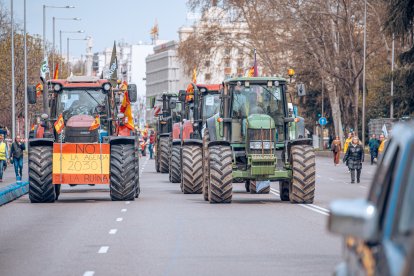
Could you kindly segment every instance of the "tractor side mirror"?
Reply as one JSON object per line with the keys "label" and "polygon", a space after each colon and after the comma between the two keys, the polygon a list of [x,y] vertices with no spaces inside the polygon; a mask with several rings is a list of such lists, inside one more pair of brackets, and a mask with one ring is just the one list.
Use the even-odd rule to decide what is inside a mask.
{"label": "tractor side mirror", "polygon": [[133,103],[137,101],[137,88],[136,84],[129,84],[127,90],[128,88],[128,93],[130,102],[134,102]]}
{"label": "tractor side mirror", "polygon": [[184,90],[180,90],[179,93],[179,101],[181,102],[185,102],[186,95],[186,91]]}
{"label": "tractor side mirror", "polygon": [[36,90],[35,86],[28,86],[27,89],[27,95],[29,104],[36,104]]}
{"label": "tractor side mirror", "polygon": [[169,104],[170,109],[174,109],[178,106],[177,105],[176,99],[170,98],[169,103]]}

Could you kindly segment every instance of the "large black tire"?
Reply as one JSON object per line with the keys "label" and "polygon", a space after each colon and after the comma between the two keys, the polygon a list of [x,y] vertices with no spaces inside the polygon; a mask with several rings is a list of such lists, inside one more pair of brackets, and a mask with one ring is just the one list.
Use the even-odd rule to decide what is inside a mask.
{"label": "large black tire", "polygon": [[171,159],[170,170],[171,180],[169,180],[173,183],[180,183],[181,181],[181,169],[180,162],[181,164],[180,153],[180,145],[175,145],[171,147]]}
{"label": "large black tire", "polygon": [[160,157],[159,159],[160,155],[159,148],[158,142],[159,144],[158,140],[157,140],[154,145],[154,154],[155,168],[157,173],[161,172],[160,171]]}
{"label": "large black tire", "polygon": [[209,157],[208,144],[210,141],[209,133],[207,128],[204,129],[203,138],[203,162],[202,160],[203,168],[203,197],[205,201],[209,200],[208,190],[209,184],[209,177],[210,173],[209,164]]}
{"label": "large black tire", "polygon": [[136,155],[136,151],[133,144],[120,144],[111,146],[110,169],[110,194],[111,200],[115,201],[134,200],[136,192],[136,164],[137,160]]}
{"label": "large black tire", "polygon": [[289,197],[291,203],[304,203],[308,204],[313,203],[314,199],[315,189],[315,155],[314,151],[312,147],[308,145],[297,145],[291,147],[291,153],[293,172],[293,178],[290,186]]}
{"label": "large black tire", "polygon": [[230,147],[226,146],[213,146],[209,148],[209,163],[210,167],[209,182],[209,199],[210,203],[231,203],[232,197],[232,152]]}
{"label": "large black tire", "polygon": [[160,137],[159,144],[159,149],[158,153],[160,154],[159,158],[160,162],[160,172],[163,173],[168,173],[169,171],[169,138],[167,137]]}
{"label": "large black tire", "polygon": [[279,181],[279,189],[280,197],[281,201],[289,201],[289,188],[290,184],[289,181]]}
{"label": "large black tire", "polygon": [[185,194],[201,194],[202,192],[203,171],[202,168],[202,147],[195,145],[184,145],[182,148],[182,170],[181,183],[182,189]]}
{"label": "large black tire", "polygon": [[50,146],[37,146],[29,148],[29,161],[28,165],[29,169],[29,198],[32,203],[45,203],[54,202],[56,198],[55,188],[52,181],[53,159],[53,148]]}
{"label": "large black tire", "polygon": [[60,193],[61,188],[61,184],[56,184],[54,185],[55,187],[55,200],[58,200]]}
{"label": "large black tire", "polygon": [[135,173],[135,198],[138,198],[140,193],[140,174],[139,161],[139,157],[136,157],[135,168],[136,166]]}
{"label": "large black tire", "polygon": [[267,187],[259,192],[258,193],[256,187],[257,181],[253,180],[250,180],[246,183],[249,183],[249,190],[251,194],[269,194],[270,192],[270,186]]}

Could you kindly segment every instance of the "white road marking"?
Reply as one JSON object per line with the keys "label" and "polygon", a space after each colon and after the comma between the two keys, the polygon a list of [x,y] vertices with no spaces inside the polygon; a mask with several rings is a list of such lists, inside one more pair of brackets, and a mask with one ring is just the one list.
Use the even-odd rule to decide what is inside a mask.
{"label": "white road marking", "polygon": [[[313,211],[324,215],[329,216],[329,210],[319,206],[312,204],[297,204],[297,205]],[[277,196],[280,196],[280,192],[278,190],[271,188],[271,193]]]}
{"label": "white road marking", "polygon": [[82,275],[85,276],[93,276],[95,273],[95,271],[87,271]]}
{"label": "white road marking", "polygon": [[121,212],[127,212],[127,209],[121,209]]}
{"label": "white road marking", "polygon": [[109,246],[101,246],[98,252],[100,254],[104,254],[108,252],[109,248]]}
{"label": "white road marking", "polygon": [[126,201],[125,204],[130,204],[130,201]]}
{"label": "white road marking", "polygon": [[109,232],[109,234],[113,235],[117,233],[117,229],[111,229]]}
{"label": "white road marking", "polygon": [[124,218],[120,217],[116,219],[117,222],[121,222],[123,219]]}
{"label": "white road marking", "polygon": [[360,185],[358,186],[361,188],[367,189],[367,187]]}

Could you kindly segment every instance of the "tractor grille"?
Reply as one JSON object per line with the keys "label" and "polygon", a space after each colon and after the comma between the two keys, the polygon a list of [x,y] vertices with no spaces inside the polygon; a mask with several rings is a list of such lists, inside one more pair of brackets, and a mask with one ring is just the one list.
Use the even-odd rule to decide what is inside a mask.
{"label": "tractor grille", "polygon": [[275,149],[274,148],[270,149],[270,148],[265,149],[259,148],[261,149],[254,149],[250,147],[250,142],[256,141],[260,142],[262,141],[271,142],[272,146],[274,146],[274,142],[275,130],[273,129],[248,129],[247,142],[248,142],[246,146],[248,149],[248,153],[251,154],[267,154],[274,153]]}
{"label": "tractor grille", "polygon": [[74,143],[93,143],[98,142],[98,129],[93,130],[89,130],[89,128],[87,127],[66,127],[65,130],[65,142]]}

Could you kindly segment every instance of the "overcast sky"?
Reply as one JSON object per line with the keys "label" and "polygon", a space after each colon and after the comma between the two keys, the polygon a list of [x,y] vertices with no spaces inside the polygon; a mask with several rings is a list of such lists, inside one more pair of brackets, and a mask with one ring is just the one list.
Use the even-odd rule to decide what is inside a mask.
{"label": "overcast sky", "polygon": [[[64,9],[46,8],[46,38],[52,44],[52,17],[81,17],[81,21],[56,20],[56,47],[59,51],[59,30],[68,31],[84,30],[85,34],[64,34],[63,39],[63,52],[66,53],[66,37],[77,38],[83,38],[89,35],[93,38],[94,43],[93,52],[103,51],[105,47],[112,47],[114,41],[124,40],[129,43],[137,43],[141,41],[145,43],[151,43],[150,31],[156,19],[158,22],[160,39],[165,40],[178,39],[177,28],[192,23],[186,20],[188,9],[185,0],[63,0],[27,0],[27,31],[32,34],[42,34],[43,30],[42,4],[58,6],[74,5],[74,9]],[[85,53],[86,41],[70,41],[70,56],[79,56]],[[14,7],[15,21],[23,26],[23,0],[14,0]],[[1,0],[6,6],[10,10],[10,0]]]}

